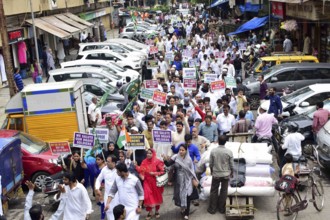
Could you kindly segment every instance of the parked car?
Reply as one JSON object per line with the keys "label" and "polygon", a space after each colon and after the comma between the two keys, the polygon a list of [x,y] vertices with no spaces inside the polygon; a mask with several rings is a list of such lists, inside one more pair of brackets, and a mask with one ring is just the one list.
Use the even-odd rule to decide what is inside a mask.
{"label": "parked car", "polygon": [[117,87],[114,87],[110,85],[99,79],[87,78],[88,79],[84,78],[86,79],[81,79],[83,83],[84,90],[91,93],[100,98],[105,94],[108,92],[109,94],[107,98],[107,101],[116,101],[123,102],[124,100],[124,96],[120,94],[119,93]]}
{"label": "parked car", "polygon": [[73,68],[58,69],[49,71],[49,76],[46,81],[47,82],[60,82],[70,80],[76,80],[86,78],[96,78],[101,79],[113,86],[116,87],[117,83],[117,82],[124,83],[123,78],[120,76],[109,73],[106,69],[94,67],[71,67]]}
{"label": "parked car", "polygon": [[135,25],[143,27],[147,29],[154,30],[159,30],[159,28],[156,24],[152,24],[147,22],[141,21],[137,21],[137,24],[136,24],[133,22],[131,22],[127,23],[126,27],[130,27],[130,28],[135,26]]}
{"label": "parked car", "polygon": [[57,161],[58,157],[53,155],[52,154],[49,147],[47,143],[35,137],[21,131],[11,130],[0,130],[0,138],[8,138],[13,137],[21,139],[21,148],[23,165],[24,175],[24,183],[26,180],[30,180],[35,183],[37,187],[41,187],[44,179],[48,176],[60,172],[62,169],[62,167],[58,165]]}
{"label": "parked car", "polygon": [[95,67],[104,69],[108,72],[112,74],[117,76],[121,76],[123,78],[123,82],[126,83],[126,77],[130,77],[131,80],[134,80],[140,77],[140,73],[136,71],[131,69],[123,68],[114,62],[110,61],[98,60],[76,60],[74,61],[70,61],[61,63],[61,68],[84,67]]}
{"label": "parked car", "polygon": [[317,144],[318,144],[314,149],[314,155],[316,158],[319,165],[324,168],[329,169],[330,169],[330,119],[317,134]]}
{"label": "parked car", "polygon": [[137,50],[144,52],[145,54],[149,54],[149,46],[145,44],[141,43],[138,42],[127,38],[112,38],[114,39],[109,39],[105,42],[116,42],[122,44],[124,44],[136,49]]}
{"label": "parked car", "polygon": [[[102,116],[108,113],[116,113],[120,114],[123,109],[123,102],[116,101],[112,101],[104,104],[101,108],[101,112]],[[86,91],[83,93],[84,101],[85,99],[86,109],[88,109],[88,106],[92,103],[92,99],[95,95],[89,92]]]}
{"label": "parked car", "polygon": [[111,51],[110,50],[106,50],[102,49],[104,50],[93,50],[81,52],[77,57],[77,60],[98,60],[113,61],[117,63],[119,65],[124,68],[128,68],[136,70],[140,70],[142,67],[142,61],[140,58],[136,57],[131,57],[123,54],[119,54]]}
{"label": "parked car", "polygon": [[[279,124],[280,127],[283,132],[286,129],[288,124],[292,123],[296,124],[298,128],[298,132],[299,132],[304,135],[305,139],[302,143],[302,148],[304,153],[310,155],[313,151],[313,147],[310,145],[314,145],[314,138],[312,130],[313,118],[313,116],[316,110],[316,107],[313,107],[313,108],[306,112],[302,114],[296,115],[283,119]],[[330,111],[330,99],[329,99],[325,101],[324,102],[324,107],[322,108],[326,109]]]}
{"label": "parked car", "polygon": [[142,26],[141,26],[134,27],[125,27],[121,33],[119,34],[119,38],[125,38],[132,39],[134,35],[136,35],[144,38],[145,39],[149,37],[147,36],[157,36],[159,34],[158,31],[148,29]]}
{"label": "parked car", "polygon": [[[284,96],[281,97],[283,112],[288,112],[285,114],[292,115],[302,114],[309,111],[314,108],[318,102],[322,102],[330,98],[330,85],[329,83],[327,84],[316,84],[304,87],[291,93],[291,94]],[[261,105],[262,108],[268,110],[270,104],[270,100],[265,100]],[[260,109],[259,107],[258,112],[258,114]]]}
{"label": "parked car", "polygon": [[138,57],[143,61],[147,60],[147,54],[146,56],[143,52],[134,50],[129,47],[126,46],[115,42],[91,42],[89,43],[80,43],[78,53],[85,51],[92,50],[99,50],[106,49],[117,53],[122,54],[129,56],[133,56]]}
{"label": "parked car", "polygon": [[[299,64],[286,64],[278,65],[274,66],[267,70],[263,72],[264,79],[268,86],[268,88],[275,87],[277,91],[281,91],[286,88],[290,86],[291,89],[296,90],[306,86],[311,85],[317,83],[330,83],[330,63],[301,63]],[[247,95],[250,100],[251,109],[257,109],[259,105],[260,89],[260,83],[257,79],[257,76],[252,76],[242,81],[250,90]]]}

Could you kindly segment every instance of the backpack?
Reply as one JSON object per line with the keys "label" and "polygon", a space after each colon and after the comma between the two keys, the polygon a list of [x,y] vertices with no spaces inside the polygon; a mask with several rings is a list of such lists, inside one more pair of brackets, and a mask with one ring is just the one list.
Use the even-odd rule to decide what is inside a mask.
{"label": "backpack", "polygon": [[296,188],[297,182],[298,184],[298,179],[296,177],[289,175],[283,175],[279,180],[275,182],[275,189],[282,192],[289,193],[294,193],[294,192]]}

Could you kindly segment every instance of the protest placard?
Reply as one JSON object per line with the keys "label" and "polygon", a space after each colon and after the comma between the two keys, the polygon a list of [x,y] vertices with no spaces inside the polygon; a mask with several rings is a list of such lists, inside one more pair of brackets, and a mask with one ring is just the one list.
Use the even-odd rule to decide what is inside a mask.
{"label": "protest placard", "polygon": [[94,143],[95,139],[94,135],[87,134],[85,133],[75,132],[74,135],[73,145],[74,147],[83,148],[92,149],[94,147]]}
{"label": "protest placard", "polygon": [[192,78],[192,79],[196,78],[196,72],[195,68],[183,68],[182,70],[182,74],[183,78]]}
{"label": "protest placard", "polygon": [[182,56],[184,57],[188,57],[189,58],[193,56],[193,51],[188,49],[184,49],[186,50],[183,50]]}
{"label": "protest placard", "polygon": [[140,97],[144,99],[152,99],[153,97],[153,90],[142,88],[141,90]]}
{"label": "protest placard", "polygon": [[225,80],[226,88],[236,88],[237,84],[236,86],[236,81],[234,77],[225,77]]}
{"label": "protest placard", "polygon": [[211,82],[211,89],[212,91],[224,89],[226,88],[225,83],[223,80],[216,80],[218,81]]}
{"label": "protest placard", "polygon": [[148,60],[148,68],[157,68],[158,66],[158,61],[156,60]]}
{"label": "protest placard", "polygon": [[65,142],[65,141],[63,142],[49,142],[49,145],[52,155],[56,155],[71,154],[71,150],[69,142]]}
{"label": "protest placard", "polygon": [[145,88],[148,89],[153,90],[158,89],[158,81],[156,80],[147,80],[143,81],[145,82]]}
{"label": "protest placard", "polygon": [[215,74],[204,74],[204,81],[205,83],[209,83],[213,82],[217,80],[217,75]]}
{"label": "protest placard", "polygon": [[172,140],[171,131],[167,130],[155,130],[155,128],[152,132],[153,140],[154,143],[172,143]]}
{"label": "protest placard", "polygon": [[196,64],[196,60],[195,59],[191,59],[187,62],[189,63],[189,67],[191,68],[195,68]]}
{"label": "protest placard", "polygon": [[166,52],[165,55],[165,60],[169,61],[173,61],[174,57],[174,56],[173,52]]}
{"label": "protest placard", "polygon": [[131,133],[130,138],[130,142],[129,142],[125,145],[125,149],[127,150],[130,149],[134,150],[141,149],[145,149],[145,136],[141,134],[136,134],[132,135]]}
{"label": "protest placard", "polygon": [[93,134],[94,136],[93,129],[95,132],[96,138],[98,139],[100,143],[108,143],[109,141],[109,130],[105,128],[98,128],[92,129],[94,128],[89,128],[88,130],[89,134]]}
{"label": "protest placard", "polygon": [[158,47],[154,46],[151,46],[149,50],[149,54],[152,55],[153,54],[157,54],[158,52]]}
{"label": "protest placard", "polygon": [[195,79],[190,79],[184,78],[183,81],[183,88],[186,90],[196,90],[197,86],[197,80]]}
{"label": "protest placard", "polygon": [[162,92],[158,91],[154,91],[153,96],[153,98],[152,98],[156,105],[157,104],[164,106],[168,103],[166,103],[167,97],[167,93]]}

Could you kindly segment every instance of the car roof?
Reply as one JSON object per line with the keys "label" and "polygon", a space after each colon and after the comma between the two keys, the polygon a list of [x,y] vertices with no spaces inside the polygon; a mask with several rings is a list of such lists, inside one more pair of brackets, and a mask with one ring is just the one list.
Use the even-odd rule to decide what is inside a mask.
{"label": "car roof", "polygon": [[318,60],[318,58],[314,56],[306,55],[298,56],[300,55],[273,55],[275,56],[270,56],[262,57],[259,59],[267,61],[280,60],[286,61],[289,60],[287,61],[294,60]]}
{"label": "car roof", "polygon": [[304,62],[306,63],[288,63],[277,65],[272,66],[271,68],[274,69],[292,68],[300,69],[307,68],[330,68],[330,63],[310,63]]}
{"label": "car roof", "polygon": [[51,75],[55,75],[67,73],[86,73],[84,72],[93,73],[99,73],[104,71],[104,69],[96,67],[93,67],[85,66],[83,67],[71,67],[59,69],[57,69],[49,71],[50,76]]}
{"label": "car roof", "polygon": [[20,132],[16,130],[12,130],[0,129],[0,138],[9,138],[15,136]]}
{"label": "car roof", "polygon": [[325,92],[329,91],[330,93],[330,83],[324,83],[326,84],[317,83],[319,84],[314,84],[309,86],[311,90],[312,89],[313,91],[320,92]]}
{"label": "car roof", "polygon": [[102,65],[107,66],[113,64],[111,61],[103,60],[75,60],[73,61],[69,61],[61,63],[61,67],[63,64],[64,66],[69,65],[67,66],[74,65],[87,65],[85,66],[92,65]]}
{"label": "car roof", "polygon": [[118,56],[123,56],[121,55],[120,54],[107,49],[99,49],[97,50],[89,50],[80,52],[78,55],[92,54],[97,53],[107,53],[112,54]]}
{"label": "car roof", "polygon": [[121,43],[115,42],[103,41],[105,42],[93,42],[83,43],[79,43],[79,45],[80,47],[85,46],[101,45],[106,45],[104,46],[109,45],[115,45],[113,44],[117,45]]}

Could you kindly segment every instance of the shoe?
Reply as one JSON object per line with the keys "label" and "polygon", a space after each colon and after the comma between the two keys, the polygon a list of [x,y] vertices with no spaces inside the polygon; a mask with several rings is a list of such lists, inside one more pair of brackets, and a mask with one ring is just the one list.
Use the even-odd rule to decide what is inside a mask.
{"label": "shoe", "polygon": [[152,217],[151,212],[149,212],[146,218],[146,220],[150,220]]}
{"label": "shoe", "polygon": [[213,215],[213,214],[217,213],[214,211],[209,210],[211,209],[207,209],[207,212]]}
{"label": "shoe", "polygon": [[185,217],[183,218],[188,220],[190,218],[187,216],[183,216]]}
{"label": "shoe", "polygon": [[155,217],[156,219],[160,218],[160,216],[159,212],[156,211],[155,213]]}

